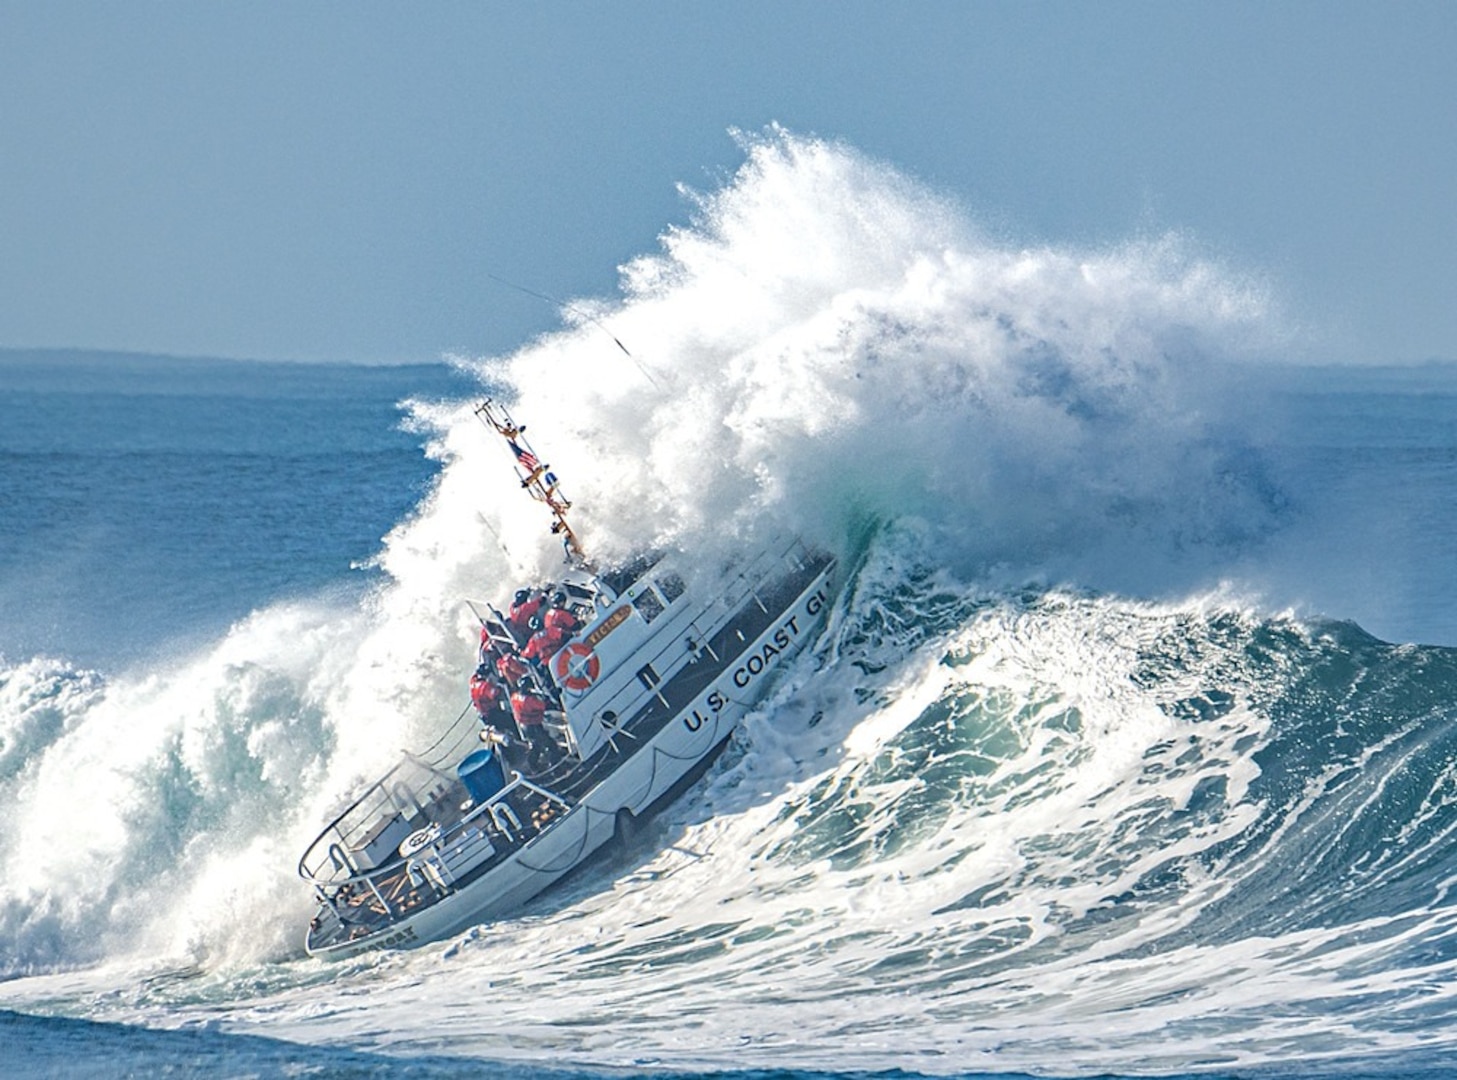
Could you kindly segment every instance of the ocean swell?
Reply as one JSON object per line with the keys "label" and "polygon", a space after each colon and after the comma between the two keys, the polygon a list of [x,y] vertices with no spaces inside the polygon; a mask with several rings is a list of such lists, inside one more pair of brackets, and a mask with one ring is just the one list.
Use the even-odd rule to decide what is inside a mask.
{"label": "ocean swell", "polygon": [[[324,973],[298,949],[309,902],[294,860],[341,799],[405,747],[426,743],[461,712],[478,629],[464,599],[501,599],[508,584],[558,571],[562,554],[469,401],[414,402],[410,420],[441,466],[431,492],[383,541],[381,584],[356,605],[310,599],[263,607],[208,647],[141,673],[95,673],[39,659],[0,672],[0,974],[23,1005],[25,976],[110,962],[135,965],[108,1007],[138,1023],[215,1017],[303,1040],[540,1061],[830,1067],[1158,1068],[1407,1047],[1452,1020],[1443,987],[1455,973],[1447,848],[1457,823],[1452,714],[1457,664],[1450,650],[1383,644],[1350,624],[1271,610],[1222,582],[1287,526],[1293,497],[1261,434],[1271,417],[1247,377],[1283,337],[1264,290],[1167,235],[1091,251],[998,242],[942,197],[843,146],[775,131],[745,139],[746,164],[721,190],[691,197],[692,220],[624,270],[620,298],[572,302],[565,327],[506,357],[460,361],[508,403],[559,476],[587,551],[606,564],[652,543],[714,561],[771,532],[793,530],[842,556],[844,586],[826,634],[798,659],[705,781],[665,811],[643,845],[590,868],[516,917],[413,954],[372,956]],[[154,982],[133,973],[161,958],[189,973]]]}

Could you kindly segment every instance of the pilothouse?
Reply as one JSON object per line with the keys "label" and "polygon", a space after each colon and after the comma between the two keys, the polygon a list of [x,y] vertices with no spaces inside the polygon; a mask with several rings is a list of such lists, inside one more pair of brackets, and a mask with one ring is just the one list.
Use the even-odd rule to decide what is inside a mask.
{"label": "pilothouse", "polygon": [[594,572],[566,518],[570,505],[549,465],[542,462],[504,408],[487,399],[476,412],[507,443],[523,488],[549,509],[571,566],[558,580],[519,588],[506,611],[484,604],[478,665],[470,679],[471,704],[432,747],[404,759],[366,789],[314,840],[299,862],[299,874],[313,884],[318,905],[305,946],[315,956],[344,957],[375,948],[407,946],[439,939],[514,910],[577,866],[632,820],[670,799],[710,761],[737,723],[766,693],[774,676],[824,625],[834,586],[835,560],[794,538],[773,542],[716,572],[652,553],[615,569]]}

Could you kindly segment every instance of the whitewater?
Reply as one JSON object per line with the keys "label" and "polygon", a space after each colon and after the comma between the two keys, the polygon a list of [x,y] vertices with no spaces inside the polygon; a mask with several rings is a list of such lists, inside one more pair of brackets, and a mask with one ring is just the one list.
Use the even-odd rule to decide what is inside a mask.
{"label": "whitewater", "polygon": [[[5,558],[0,574],[0,1034],[21,1074],[418,1075],[827,1074],[1231,1075],[1439,1073],[1456,1061],[1457,593],[1449,556],[1457,530],[1457,375],[1450,366],[1333,368],[1259,275],[1222,264],[1176,233],[1093,247],[1016,242],[986,229],[953,200],[846,146],[774,130],[744,139],[745,164],[714,191],[684,191],[690,219],[622,269],[619,293],[562,304],[562,326],[503,357],[455,356],[437,370],[0,357]],[[428,746],[465,708],[478,628],[467,600],[493,600],[561,568],[561,549],[472,409],[483,394],[503,397],[562,480],[583,545],[605,565],[653,545],[716,560],[786,530],[839,556],[845,581],[825,634],[799,657],[708,773],[645,831],[509,918],[420,949],[327,964],[302,955],[311,898],[294,867],[331,810],[407,748]],[[73,495],[99,472],[92,520]]]}

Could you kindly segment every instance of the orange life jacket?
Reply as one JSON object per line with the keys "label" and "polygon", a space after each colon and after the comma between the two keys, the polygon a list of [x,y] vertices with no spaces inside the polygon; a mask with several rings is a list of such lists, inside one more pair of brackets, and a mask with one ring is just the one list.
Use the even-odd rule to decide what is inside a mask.
{"label": "orange life jacket", "polygon": [[545,627],[530,639],[521,654],[526,660],[538,660],[543,663],[547,662],[560,648],[569,636],[559,628]]}
{"label": "orange life jacket", "polygon": [[511,695],[511,704],[514,718],[519,727],[523,728],[541,725],[546,709],[546,701],[538,695],[522,691],[517,691]]}
{"label": "orange life jacket", "polygon": [[570,635],[581,625],[579,619],[571,612],[563,608],[550,608],[543,617],[544,627],[559,629],[565,634]]}
{"label": "orange life jacket", "polygon": [[527,629],[532,617],[538,613],[543,603],[543,597],[539,595],[530,597],[525,601],[513,605],[509,610],[508,618],[514,630],[523,631]]}
{"label": "orange life jacket", "polygon": [[507,653],[500,656],[496,661],[497,671],[509,686],[514,688],[529,671],[528,665],[517,656]]}
{"label": "orange life jacket", "polygon": [[500,695],[500,688],[488,677],[474,676],[471,681],[470,687],[471,699],[478,711],[483,714],[495,707]]}

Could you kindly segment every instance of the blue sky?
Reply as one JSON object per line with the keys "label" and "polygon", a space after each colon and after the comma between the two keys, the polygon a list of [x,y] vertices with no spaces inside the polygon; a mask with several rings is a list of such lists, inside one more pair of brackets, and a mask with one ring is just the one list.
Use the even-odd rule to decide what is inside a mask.
{"label": "blue sky", "polygon": [[491,274],[558,296],[611,295],[623,260],[655,249],[659,233],[690,215],[676,185],[713,189],[743,160],[728,131],[772,124],[847,142],[956,200],[972,219],[1017,242],[1096,245],[1172,228],[1190,234],[1207,253],[1269,277],[1322,356],[1384,363],[1457,355],[1457,3],[1420,3],[647,3],[0,3],[0,346],[97,348],[240,357],[380,361],[434,360],[444,352],[499,353],[557,322],[551,307],[497,284]]}

